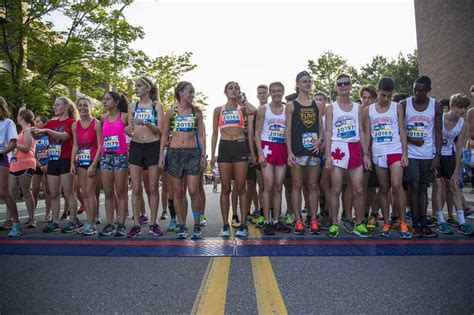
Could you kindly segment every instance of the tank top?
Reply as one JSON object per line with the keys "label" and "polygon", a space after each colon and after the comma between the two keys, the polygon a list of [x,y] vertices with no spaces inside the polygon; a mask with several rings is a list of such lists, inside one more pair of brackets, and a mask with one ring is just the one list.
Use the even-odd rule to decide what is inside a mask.
{"label": "tank top", "polygon": [[346,112],[341,109],[337,101],[332,103],[333,107],[332,128],[332,134],[331,141],[350,143],[351,142],[360,142],[359,127],[359,104],[352,102],[352,108],[350,112]]}
{"label": "tank top", "polygon": [[372,154],[374,157],[384,155],[402,153],[402,146],[399,133],[397,109],[397,103],[391,102],[388,110],[384,113],[379,113],[376,109],[376,104],[369,105],[369,114],[372,140],[373,138],[372,147]]}
{"label": "tank top", "polygon": [[238,105],[236,109],[225,109],[225,106],[222,106],[221,109],[219,116],[219,127],[220,129],[230,127],[238,127],[243,129],[245,123],[244,116],[242,113],[240,105]]}
{"label": "tank top", "polygon": [[425,143],[421,146],[417,146],[408,142],[408,157],[418,159],[433,159],[433,148],[434,142],[433,131],[435,115],[435,100],[432,98],[429,99],[429,103],[426,109],[422,113],[414,109],[412,101],[412,96],[406,100],[405,123],[407,133],[407,137],[423,139]]}
{"label": "tank top", "polygon": [[195,113],[194,107],[192,107],[192,113],[189,115],[180,115],[177,108],[175,109],[172,117],[171,118],[170,128],[172,132],[196,132],[197,130],[197,117]]}
{"label": "tank top", "polygon": [[72,129],[72,125],[76,120],[69,117],[64,120],[54,119],[48,121],[44,128],[50,129],[59,132],[64,132],[68,133],[70,137],[66,140],[58,140],[51,136],[49,136],[48,156],[50,161],[51,160],[71,159],[72,148],[73,146]]}
{"label": "tank top", "polygon": [[48,162],[48,148],[49,142],[48,137],[49,136],[45,135],[35,141],[35,156],[41,165],[42,166],[47,166]]}
{"label": "tank top", "polygon": [[[464,121],[462,117],[458,119],[457,123],[456,124],[451,130],[447,130],[444,123],[445,119],[445,113],[443,113],[442,122],[442,131],[443,141],[442,145],[441,154],[443,156],[452,156],[454,152],[455,148],[455,143],[454,141],[457,136],[461,133],[463,127]],[[434,145],[433,146],[433,153],[436,153],[436,149]]]}
{"label": "tank top", "polygon": [[89,124],[88,128],[83,128],[79,120],[77,123],[76,129],[78,149],[77,158],[78,165],[83,166],[87,166],[91,165],[95,158],[97,153],[98,147],[97,138],[96,133],[94,129],[95,125],[95,119],[92,119],[91,123]]}
{"label": "tank top", "polygon": [[[29,169],[36,169],[36,162],[34,150],[35,146],[35,141],[32,141],[31,145],[28,152],[24,152],[16,148],[16,157],[10,161],[10,168],[9,168],[11,172],[16,172]],[[24,132],[22,130],[18,137],[17,143],[25,146]]]}
{"label": "tank top", "polygon": [[105,117],[103,125],[102,134],[102,152],[107,153],[111,153],[122,154],[127,152],[127,147],[124,130],[125,126],[121,118],[122,114],[120,113],[113,122],[109,122],[108,117],[109,117],[108,113]]}
{"label": "tank top", "polygon": [[274,143],[279,143],[284,144],[286,141],[285,137],[286,121],[285,105],[282,106],[283,110],[281,114],[277,115],[272,112],[270,103],[265,105],[265,114],[262,131],[261,132],[261,140]]}
{"label": "tank top", "polygon": [[145,121],[156,126],[158,125],[157,114],[156,107],[156,103],[154,102],[152,103],[152,107],[138,107],[139,103],[138,100],[135,104],[135,108],[133,114],[133,118],[136,119],[141,119]]}
{"label": "tank top", "polygon": [[293,100],[294,108],[292,119],[291,142],[292,140],[291,147],[293,153],[296,157],[307,156],[311,156],[315,157],[319,155],[310,151],[310,150],[316,140],[320,138],[318,134],[319,130],[319,110],[315,101],[313,99],[310,106],[304,106],[295,100]]}

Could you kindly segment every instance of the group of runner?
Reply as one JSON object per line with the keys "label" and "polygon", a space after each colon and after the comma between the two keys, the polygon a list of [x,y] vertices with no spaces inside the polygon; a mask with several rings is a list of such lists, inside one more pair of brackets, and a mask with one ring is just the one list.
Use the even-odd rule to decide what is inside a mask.
{"label": "group of runner", "polygon": [[[352,82],[348,74],[340,74],[335,81],[339,98],[330,104],[325,93],[319,91],[311,98],[312,78],[308,72],[302,71],[296,75],[296,95],[284,99],[284,84],[275,82],[257,87],[258,108],[250,104],[236,81],[225,84],[226,104],[214,109],[210,163],[215,177],[219,176],[221,184],[220,203],[223,224],[219,236],[230,237],[229,211],[232,203],[235,237],[248,237],[247,222],[254,222],[268,236],[276,233],[319,234],[325,229],[330,237],[338,237],[341,219],[346,232],[369,238],[378,224],[378,209],[382,210],[381,236],[389,237],[393,229],[398,229],[400,238],[437,237],[438,233],[453,234],[453,226],[462,234],[473,235],[472,227],[466,222],[465,205],[460,187],[462,183],[463,149],[474,136],[474,110],[467,111],[471,101],[466,95],[452,94],[445,113],[441,104],[428,96],[432,82],[426,75],[417,78],[413,86],[413,96],[394,95],[395,83],[390,77],[380,78],[377,87],[365,86],[360,90],[361,104],[351,101]],[[164,113],[155,82],[146,77],[139,77],[135,83],[136,102],[130,103],[124,95],[113,91],[106,92],[102,100],[107,113],[99,119],[92,117],[90,99],[81,96],[75,104],[67,97],[56,98],[54,105],[54,118],[50,120],[27,109],[20,110],[17,117],[20,133],[12,120],[5,100],[0,97],[0,196],[8,209],[7,218],[1,228],[9,231],[10,237],[19,237],[22,232],[16,201],[21,190],[28,212],[27,228],[36,228],[35,211],[41,186],[46,196],[46,225],[42,232],[80,233],[91,236],[97,233],[99,196],[101,188],[105,196],[106,222],[99,235],[138,237],[142,232],[142,225],[149,223],[149,233],[158,236],[164,235],[158,220],[160,179],[162,184],[163,219],[167,218],[167,207],[171,217],[167,231],[176,231],[178,239],[187,239],[188,192],[194,222],[191,239],[202,239],[201,227],[206,225],[203,173],[206,167],[205,129],[202,112],[194,103],[195,90],[191,83],[182,81],[175,88],[175,104]],[[129,177],[132,189],[133,226],[127,231]],[[427,217],[428,189],[433,183],[433,217]],[[66,202],[64,216],[70,220],[60,229],[61,194]],[[79,221],[77,197],[81,197],[81,207],[87,214],[85,225]],[[287,211],[282,215],[282,187],[286,191]],[[146,216],[143,186],[146,191],[151,217]],[[302,199],[308,212],[305,221],[302,215]],[[445,202],[448,206],[448,218],[443,212]],[[339,218],[341,195],[343,212]],[[256,210],[250,214],[252,200]],[[240,217],[236,210],[237,203],[240,208]]]}

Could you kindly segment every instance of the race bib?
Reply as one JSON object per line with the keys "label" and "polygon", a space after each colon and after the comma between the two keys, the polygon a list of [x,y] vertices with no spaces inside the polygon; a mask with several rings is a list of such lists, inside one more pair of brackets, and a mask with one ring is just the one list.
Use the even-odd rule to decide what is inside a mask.
{"label": "race bib", "polygon": [[86,166],[91,165],[92,162],[91,157],[91,153],[90,149],[80,149],[78,153],[78,164],[81,166]]}
{"label": "race bib", "polygon": [[415,122],[417,123],[407,125],[407,137],[420,139],[424,139],[425,127],[423,122]]}
{"label": "race bib", "polygon": [[56,161],[60,159],[61,153],[61,144],[50,144],[48,148],[48,154],[49,160],[51,160]]}
{"label": "race bib", "polygon": [[119,147],[118,135],[113,135],[111,136],[105,136],[104,139],[104,148],[106,151],[110,151],[117,150]]}
{"label": "race bib", "polygon": [[391,142],[393,138],[393,134],[392,125],[387,123],[382,123],[374,125],[374,135],[373,137],[375,142],[381,143],[382,142]]}
{"label": "race bib", "polygon": [[193,116],[177,116],[176,119],[176,131],[186,132],[193,131],[196,129],[195,122],[195,117]]}
{"label": "race bib", "polygon": [[36,156],[37,160],[39,161],[42,166],[48,165],[47,164],[49,159],[48,152],[47,150],[43,150],[38,152],[37,151]]}
{"label": "race bib", "polygon": [[285,127],[280,125],[275,125],[277,124],[273,125],[270,125],[269,128],[269,133],[268,135],[271,142],[278,143],[285,143]]}
{"label": "race bib", "polygon": [[339,120],[335,122],[335,128],[336,136],[341,139],[346,139],[351,138],[356,136],[356,128],[353,117],[346,117],[345,119]]}
{"label": "race bib", "polygon": [[155,121],[152,108],[137,108],[134,113],[134,118],[136,119],[140,119],[144,121],[148,121],[150,123],[154,123]]}
{"label": "race bib", "polygon": [[222,113],[222,118],[223,124],[228,124],[239,123],[240,121],[240,115],[238,110],[224,110]]}
{"label": "race bib", "polygon": [[307,132],[302,134],[302,141],[303,147],[307,149],[311,149],[314,145],[315,141],[318,140],[318,134],[315,132]]}

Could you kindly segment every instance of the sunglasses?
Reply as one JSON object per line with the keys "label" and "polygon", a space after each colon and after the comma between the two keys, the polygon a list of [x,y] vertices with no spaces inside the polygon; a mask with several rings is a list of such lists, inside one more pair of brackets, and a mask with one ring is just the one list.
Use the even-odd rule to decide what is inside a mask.
{"label": "sunglasses", "polygon": [[337,85],[339,87],[343,86],[347,86],[351,85],[351,82],[350,81],[346,81],[344,82],[338,82]]}

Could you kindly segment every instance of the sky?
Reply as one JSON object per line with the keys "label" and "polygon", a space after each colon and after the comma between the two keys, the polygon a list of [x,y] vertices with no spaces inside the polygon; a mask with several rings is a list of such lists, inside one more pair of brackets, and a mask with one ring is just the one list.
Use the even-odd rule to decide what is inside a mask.
{"label": "sky", "polygon": [[246,0],[195,1],[167,0],[137,0],[123,12],[131,25],[142,26],[146,37],[135,42],[132,47],[142,50],[152,57],[170,54],[181,54],[188,51],[194,53],[190,61],[197,65],[196,69],[184,75],[181,79],[192,82],[195,89],[207,95],[207,151],[210,155],[210,142],[212,131],[212,113],[215,107],[225,104],[224,85],[229,81],[237,81],[252,104],[257,105],[256,89],[259,84],[267,84],[280,80],[285,86],[286,94],[292,93],[296,74],[307,68],[308,60],[316,60],[324,51],[331,51],[340,55],[358,68],[370,62],[375,55],[382,55],[388,58],[395,58],[399,52],[410,53],[416,48],[416,32],[413,0],[385,1],[294,1]]}

